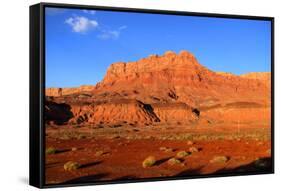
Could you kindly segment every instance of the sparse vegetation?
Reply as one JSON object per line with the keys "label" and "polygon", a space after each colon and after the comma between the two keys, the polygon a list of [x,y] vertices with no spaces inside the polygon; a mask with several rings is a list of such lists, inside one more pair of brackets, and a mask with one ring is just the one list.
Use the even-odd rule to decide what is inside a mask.
{"label": "sparse vegetation", "polygon": [[160,147],[159,149],[160,151],[169,152],[173,152],[174,150],[174,149],[166,147]]}
{"label": "sparse vegetation", "polygon": [[106,152],[102,150],[98,151],[95,153],[95,156],[98,156],[96,157],[104,155]]}
{"label": "sparse vegetation", "polygon": [[182,161],[176,158],[172,158],[167,161],[169,165],[173,166],[174,165],[178,164],[182,164]]}
{"label": "sparse vegetation", "polygon": [[192,153],[184,151],[179,151],[176,155],[177,158],[183,158],[190,155]]}
{"label": "sparse vegetation", "polygon": [[69,171],[78,170],[76,169],[80,168],[81,165],[79,163],[72,161],[70,161],[64,164],[64,169],[65,171]]}
{"label": "sparse vegetation", "polygon": [[90,135],[89,134],[78,132],[80,131],[74,130],[64,130],[59,132],[53,137],[55,138],[63,140],[79,139],[83,139],[88,138],[86,137]]}
{"label": "sparse vegetation", "polygon": [[57,153],[57,149],[56,149],[53,147],[48,147],[45,152],[47,155],[53,154]]}
{"label": "sparse vegetation", "polygon": [[228,161],[230,159],[226,156],[217,156],[213,157],[210,161],[210,163],[224,163]]}
{"label": "sparse vegetation", "polygon": [[154,156],[150,156],[146,158],[142,163],[143,168],[151,167],[152,166],[156,163],[156,160]]}

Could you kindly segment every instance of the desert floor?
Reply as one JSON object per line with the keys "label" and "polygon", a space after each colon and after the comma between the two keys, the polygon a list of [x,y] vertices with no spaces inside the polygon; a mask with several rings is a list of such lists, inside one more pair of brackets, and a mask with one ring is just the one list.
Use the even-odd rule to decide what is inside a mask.
{"label": "desert floor", "polygon": [[[45,163],[45,170],[46,184],[75,183],[79,183],[96,182],[110,180],[124,180],[146,178],[151,178],[198,175],[213,174],[256,172],[271,172],[271,129],[265,124],[236,124],[206,125],[206,127],[198,127],[190,125],[186,126],[181,124],[173,125],[165,124],[137,126],[133,124],[125,124],[110,125],[82,126],[77,125],[73,126],[69,125],[65,126],[46,125],[46,149],[51,147],[55,149],[55,153],[50,154],[46,154]],[[69,161],[79,162],[80,166],[77,170],[68,171],[64,170],[64,164]],[[144,168],[142,165],[143,161],[150,156],[155,156],[156,162],[150,167]],[[187,151],[189,155],[181,158],[177,157],[177,153],[181,151]],[[177,164],[171,164],[167,161],[173,157],[178,158],[180,162]],[[218,157],[219,160],[214,161],[214,157]],[[221,158],[228,160],[220,160]]]}

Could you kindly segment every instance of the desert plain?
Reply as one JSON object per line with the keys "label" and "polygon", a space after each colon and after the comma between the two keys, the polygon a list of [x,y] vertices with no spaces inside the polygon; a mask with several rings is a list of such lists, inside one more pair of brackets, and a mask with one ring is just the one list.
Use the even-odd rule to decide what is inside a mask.
{"label": "desert plain", "polygon": [[271,72],[252,72],[240,75],[208,69],[198,62],[194,55],[184,50],[179,53],[168,51],[162,55],[152,55],[133,62],[118,62],[110,65],[102,81],[94,85],[87,85],[71,88],[47,88],[45,92],[46,96],[45,103],[45,176],[46,184],[77,183],[83,183],[120,180],[131,180],[153,178],[186,177],[200,175],[220,175],[271,172]]}

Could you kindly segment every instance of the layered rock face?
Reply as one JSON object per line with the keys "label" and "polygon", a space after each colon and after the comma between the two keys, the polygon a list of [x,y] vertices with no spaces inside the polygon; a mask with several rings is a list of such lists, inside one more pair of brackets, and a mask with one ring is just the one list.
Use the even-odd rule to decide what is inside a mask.
{"label": "layered rock face", "polygon": [[144,123],[150,124],[154,122],[159,122],[159,119],[153,111],[150,105],[145,104],[139,101],[135,100],[121,99],[123,100],[113,100],[109,102],[94,102],[90,104],[73,104],[71,110],[71,111],[75,117],[70,120],[70,122],[75,123],[81,123],[86,122],[96,124],[100,124],[107,123],[107,124],[114,123],[112,124],[126,122],[143,124]]}
{"label": "layered rock face", "polygon": [[[60,88],[46,90],[47,99],[50,99],[58,104],[62,103],[69,104],[73,117],[68,121],[72,123],[116,123],[122,121],[128,123],[138,123],[142,124],[179,122],[188,124],[200,119],[204,116],[215,122],[219,120],[222,116],[216,113],[227,112],[225,119],[229,121],[235,120],[235,115],[241,110],[240,103],[251,103],[242,109],[254,109],[259,110],[254,106],[258,104],[262,114],[264,108],[269,108],[271,103],[270,98],[270,73],[254,73],[238,76],[233,74],[221,72],[214,72],[199,64],[195,57],[190,53],[186,51],[182,51],[178,54],[168,51],[163,56],[153,55],[135,62],[120,62],[110,65],[103,80],[94,86],[86,86],[68,89]],[[258,120],[258,115],[253,115],[251,121]],[[237,105],[229,110],[229,107],[225,108],[228,104]]]}
{"label": "layered rock face", "polygon": [[89,92],[94,90],[96,86],[84,85],[76,88],[47,88],[45,92],[46,96],[53,96],[57,97],[62,96],[69,95],[77,93],[81,94],[81,93],[85,92]]}
{"label": "layered rock face", "polygon": [[[157,99],[168,102],[173,101],[183,102],[193,107],[197,107],[201,104],[208,104],[210,99],[219,99],[225,101],[240,101],[244,98],[245,102],[255,96],[259,96],[258,101],[263,102],[268,102],[267,96],[269,96],[270,92],[261,79],[253,78],[249,78],[232,75],[223,75],[212,71],[200,65],[194,56],[186,51],[183,51],[178,54],[169,51],[162,56],[153,55],[135,62],[121,63],[112,64],[109,68],[102,82],[97,84],[95,92],[116,92],[128,94],[129,97],[138,99],[144,102],[157,102]],[[134,95],[133,91],[139,92],[139,94]]]}

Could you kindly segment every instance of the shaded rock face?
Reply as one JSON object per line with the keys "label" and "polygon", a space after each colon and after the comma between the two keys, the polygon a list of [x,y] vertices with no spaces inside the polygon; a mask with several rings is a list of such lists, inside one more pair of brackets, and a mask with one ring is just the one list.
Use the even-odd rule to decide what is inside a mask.
{"label": "shaded rock face", "polygon": [[46,101],[45,104],[45,119],[47,123],[52,122],[58,125],[63,124],[67,122],[72,118],[74,117],[73,112],[72,114],[70,105],[63,103],[57,103],[50,101]]}
{"label": "shaded rock face", "polygon": [[[70,105],[70,111],[73,116],[68,119],[65,123],[91,123],[96,124],[109,123],[118,123],[122,122],[127,123],[149,124],[158,123],[193,123],[203,118],[210,119],[213,121],[220,121],[223,115],[226,121],[236,120],[236,116],[240,111],[256,113],[248,121],[255,121],[264,114],[269,117],[270,103],[270,73],[251,73],[239,76],[230,73],[220,72],[214,72],[199,64],[195,57],[190,53],[186,51],[182,51],[178,54],[168,50],[163,56],[153,55],[134,62],[120,62],[110,65],[103,80],[94,86],[83,86],[76,88],[51,88],[46,90],[47,99],[59,104],[64,103]],[[229,104],[245,103],[250,102],[254,104],[249,104],[244,107],[229,107]],[[258,110],[254,105],[259,105]],[[47,102],[47,105],[52,102]]]}

